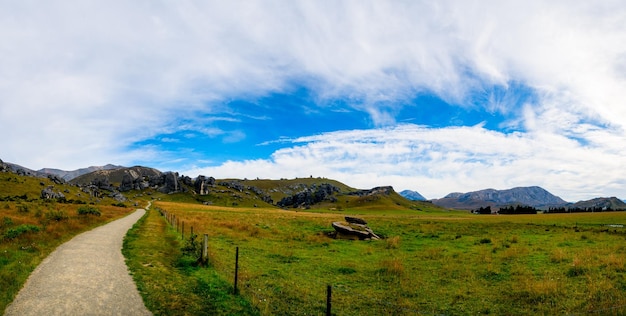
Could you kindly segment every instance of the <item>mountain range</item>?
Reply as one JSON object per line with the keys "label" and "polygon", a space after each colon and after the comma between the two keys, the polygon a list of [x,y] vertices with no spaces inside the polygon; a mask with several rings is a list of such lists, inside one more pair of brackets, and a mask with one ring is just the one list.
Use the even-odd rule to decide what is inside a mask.
{"label": "mountain range", "polygon": [[460,209],[465,210],[476,210],[480,208],[490,207],[494,211],[500,208],[519,205],[524,206],[530,206],[538,209],[545,210],[552,208],[566,208],[570,209],[579,208],[585,209],[592,208],[626,209],[626,203],[614,197],[601,197],[586,201],[581,201],[574,203],[567,202],[544,189],[537,186],[519,187],[503,190],[488,189],[464,193],[451,193],[440,199],[434,199],[430,201],[434,204],[446,208]]}
{"label": "mountain range", "polygon": [[[191,187],[197,184],[200,177],[193,179],[170,172],[164,173],[152,168],[137,166],[128,168],[109,164],[102,166],[93,166],[70,171],[48,168],[44,168],[36,171],[11,163],[6,163],[0,160],[0,171],[9,171],[23,175],[39,177],[52,177],[59,178],[77,185],[87,185],[96,183],[109,189],[113,189],[113,184],[120,191],[125,191],[137,188],[160,187],[169,192],[179,190],[179,182]],[[538,186],[520,187],[503,190],[488,189],[464,193],[457,192],[451,193],[440,199],[433,199],[428,201],[437,206],[450,209],[473,210],[488,206],[495,210],[499,208],[520,205],[546,210],[552,208],[597,208],[626,209],[626,203],[614,197],[601,197],[586,201],[581,201],[574,203],[569,203]],[[403,190],[398,197],[411,201],[427,201],[419,192],[410,190]],[[249,180],[233,180],[231,181],[244,183]],[[310,190],[317,190],[314,186]],[[279,198],[277,195],[271,198]],[[390,192],[394,190],[390,187]]]}

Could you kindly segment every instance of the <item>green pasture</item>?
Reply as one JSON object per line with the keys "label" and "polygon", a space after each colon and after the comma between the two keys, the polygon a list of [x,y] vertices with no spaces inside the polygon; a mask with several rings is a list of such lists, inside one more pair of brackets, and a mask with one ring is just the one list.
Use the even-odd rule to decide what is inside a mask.
{"label": "green pasture", "polygon": [[[625,235],[626,213],[509,215],[474,215],[463,212],[400,210],[284,210],[261,208],[233,208],[181,203],[157,202],[154,206],[177,217],[179,225],[154,238],[168,238],[172,232],[177,238],[165,244],[171,249],[166,266],[184,281],[215,285],[217,293],[198,296],[210,306],[215,299],[224,315],[231,309],[243,314],[282,315],[324,314],[326,308],[326,286],[332,285],[332,310],[335,315],[494,314],[524,315],[531,314],[623,314],[626,310],[626,258]],[[341,240],[328,237],[332,221],[341,221],[346,214],[364,218],[372,229],[385,239],[376,241]],[[191,226],[196,234],[209,236],[209,267],[195,267],[194,258],[182,255],[180,250],[189,240]],[[151,282],[162,285],[142,289],[147,302],[167,299],[168,281],[158,273]],[[133,253],[126,256],[140,264],[130,266],[137,280],[151,271],[152,260],[139,253]],[[226,301],[224,295],[231,296],[236,247],[239,247],[239,295]],[[133,248],[148,242],[146,237],[134,236]],[[177,296],[199,292],[195,290],[180,288]],[[143,224],[165,220],[152,214]],[[154,310],[158,314],[170,314],[165,310]]]}

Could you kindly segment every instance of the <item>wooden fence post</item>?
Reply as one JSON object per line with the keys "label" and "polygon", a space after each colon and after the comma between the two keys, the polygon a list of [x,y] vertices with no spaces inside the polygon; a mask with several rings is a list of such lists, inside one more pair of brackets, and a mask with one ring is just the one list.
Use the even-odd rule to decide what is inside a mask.
{"label": "wooden fence post", "polygon": [[203,264],[207,264],[208,266],[208,234],[204,234],[203,242],[202,247],[202,259],[201,259]]}
{"label": "wooden fence post", "polygon": [[331,285],[327,285],[327,299],[326,314],[327,316],[331,316],[331,311],[332,291],[332,287]]}
{"label": "wooden fence post", "polygon": [[239,249],[240,248],[236,247],[235,269],[234,284],[234,290],[233,294],[236,295],[238,294],[237,284],[238,282],[238,265]]}

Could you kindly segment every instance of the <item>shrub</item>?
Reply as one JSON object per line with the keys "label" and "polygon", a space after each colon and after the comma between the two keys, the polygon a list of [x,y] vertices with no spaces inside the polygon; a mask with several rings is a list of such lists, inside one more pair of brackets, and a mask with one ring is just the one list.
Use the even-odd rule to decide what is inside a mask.
{"label": "shrub", "polygon": [[39,232],[40,228],[37,226],[29,224],[23,224],[21,225],[16,227],[8,230],[4,235],[5,240],[6,239],[13,239],[23,234],[31,232]]}
{"label": "shrub", "polygon": [[46,213],[46,217],[48,220],[61,221],[66,220],[69,218],[63,210],[51,210],[53,211],[49,211]]}
{"label": "shrub", "polygon": [[583,267],[579,266],[571,266],[566,273],[567,276],[570,277],[575,277],[583,275],[587,272],[587,269]]}
{"label": "shrub", "polygon": [[90,215],[101,216],[101,213],[98,208],[93,207],[89,206],[80,206],[77,211],[78,215]]}
{"label": "shrub", "polygon": [[181,249],[181,253],[182,251],[183,255],[190,256],[196,258],[200,258],[202,253],[202,246],[201,242],[197,240],[198,235],[196,234],[192,234],[185,242],[184,246]]}
{"label": "shrub", "polygon": [[9,217],[4,217],[3,220],[2,226],[7,227],[12,226],[13,224],[13,220]]}
{"label": "shrub", "polygon": [[346,275],[352,274],[356,273],[356,270],[354,268],[348,267],[340,267],[338,270],[339,273]]}
{"label": "shrub", "polygon": [[489,244],[493,241],[489,238],[483,238],[478,242],[481,244]]}
{"label": "shrub", "polygon": [[28,205],[19,204],[17,207],[18,212],[23,213],[27,213],[29,212],[29,208]]}

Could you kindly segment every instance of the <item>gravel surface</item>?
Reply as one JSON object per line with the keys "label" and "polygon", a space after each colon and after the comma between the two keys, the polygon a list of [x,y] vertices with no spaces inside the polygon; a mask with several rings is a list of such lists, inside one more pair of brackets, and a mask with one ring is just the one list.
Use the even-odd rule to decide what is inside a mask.
{"label": "gravel surface", "polygon": [[15,299],[5,311],[5,315],[152,315],[146,308],[130,275],[121,251],[123,239],[126,233],[138,219],[145,214],[145,210],[139,209],[128,216],[79,235],[60,246],[44,260],[33,272]]}

